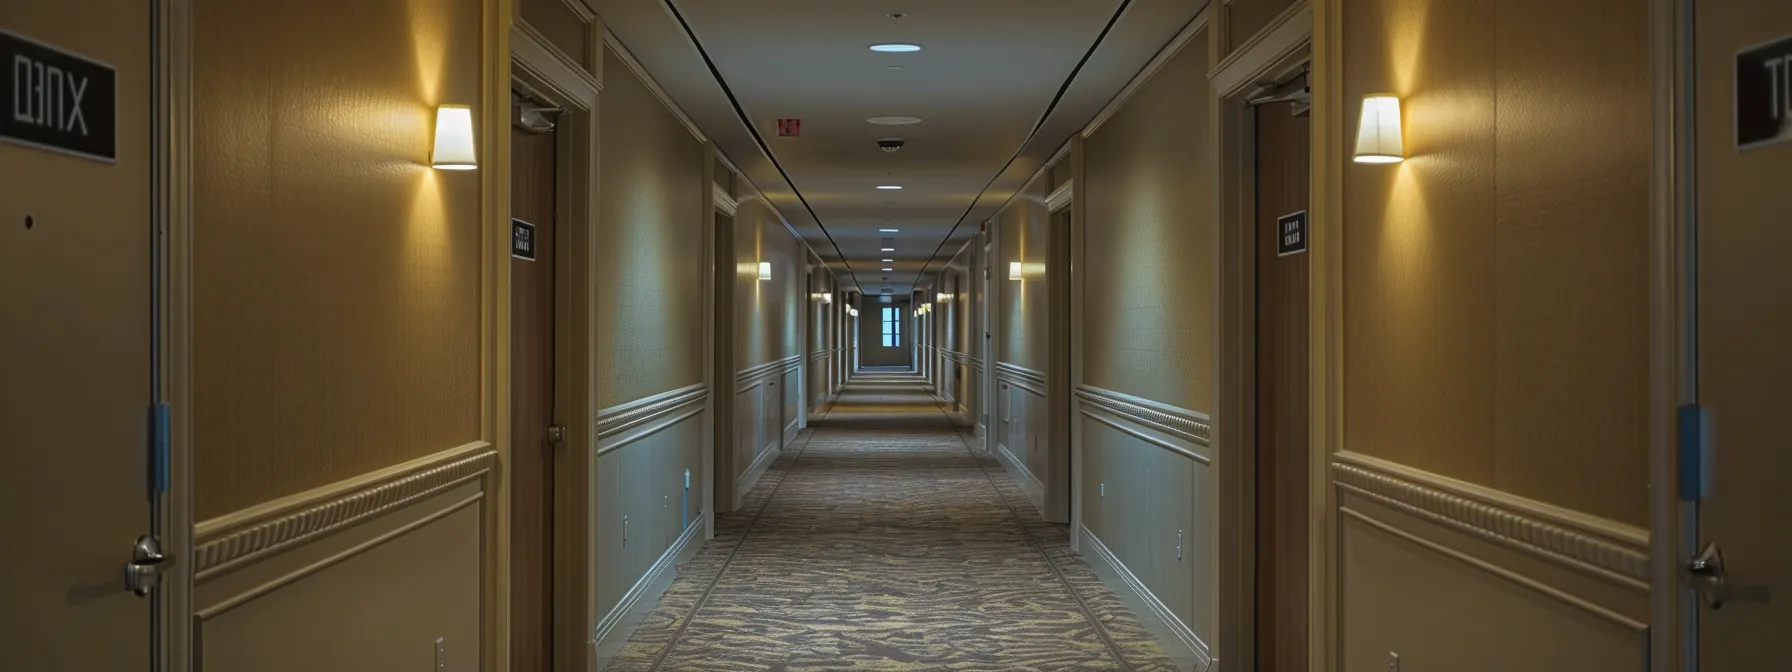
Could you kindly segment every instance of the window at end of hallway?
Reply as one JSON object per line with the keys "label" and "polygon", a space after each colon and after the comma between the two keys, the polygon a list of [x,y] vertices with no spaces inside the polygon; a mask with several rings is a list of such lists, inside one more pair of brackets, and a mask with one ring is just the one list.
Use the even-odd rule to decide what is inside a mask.
{"label": "window at end of hallway", "polygon": [[901,314],[899,308],[892,306],[884,306],[882,310],[882,347],[899,347],[901,343]]}

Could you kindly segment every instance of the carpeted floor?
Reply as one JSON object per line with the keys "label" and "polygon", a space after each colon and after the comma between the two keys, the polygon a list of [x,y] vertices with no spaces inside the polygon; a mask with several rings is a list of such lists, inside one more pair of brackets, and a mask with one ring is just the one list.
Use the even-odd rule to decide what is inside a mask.
{"label": "carpeted floor", "polygon": [[879,373],[856,377],[835,404],[812,422],[748,495],[741,511],[719,517],[716,536],[691,560],[607,670],[1174,670],[1175,666],[1122,603],[1069,548],[1064,527],[1044,522],[999,464],[962,437],[913,375]]}

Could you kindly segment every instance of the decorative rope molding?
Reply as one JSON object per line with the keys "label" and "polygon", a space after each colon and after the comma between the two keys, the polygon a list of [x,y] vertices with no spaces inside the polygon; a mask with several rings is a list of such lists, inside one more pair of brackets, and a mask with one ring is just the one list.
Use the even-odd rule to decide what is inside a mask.
{"label": "decorative rope molding", "polygon": [[1185,440],[1203,445],[1210,445],[1212,429],[1210,418],[1197,412],[1084,384],[1076,392],[1077,397],[1090,405],[1140,424],[1169,433]]}
{"label": "decorative rope molding", "polygon": [[604,437],[689,404],[702,402],[710,393],[707,384],[699,383],[688,387],[659,394],[599,411],[596,426],[597,437]]}
{"label": "decorative rope molding", "polygon": [[1613,538],[1612,534],[1596,529],[1571,527],[1546,520],[1515,508],[1472,498],[1424,484],[1364,465],[1335,461],[1331,464],[1335,485],[1397,510],[1477,536],[1490,541],[1580,570],[1588,570],[1638,590],[1648,591],[1650,563],[1647,546]]}
{"label": "decorative rope molding", "polygon": [[252,516],[232,523],[223,529],[208,531],[201,524],[193,555],[196,579],[201,580],[258,557],[290,547],[416,502],[488,473],[496,462],[496,452],[488,448],[477,453],[417,470],[397,472],[391,476],[293,510],[289,508],[271,510],[261,516]]}

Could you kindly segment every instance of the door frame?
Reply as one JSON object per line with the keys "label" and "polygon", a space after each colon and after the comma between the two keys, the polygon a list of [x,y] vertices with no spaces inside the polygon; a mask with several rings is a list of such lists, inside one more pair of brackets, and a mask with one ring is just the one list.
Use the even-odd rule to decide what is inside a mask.
{"label": "door frame", "polygon": [[[519,16],[509,28],[509,76],[504,80],[503,107],[488,106],[491,125],[496,128],[487,144],[491,179],[509,180],[510,85],[518,81],[563,110],[556,127],[556,191],[554,410],[567,429],[567,437],[554,454],[552,547],[553,565],[553,668],[562,671],[590,669],[596,662],[594,649],[588,646],[596,627],[596,589],[591,570],[595,557],[590,526],[596,495],[591,473],[594,464],[596,408],[591,374],[592,352],[585,346],[593,332],[594,264],[596,245],[599,162],[601,67],[604,28],[601,18],[570,1],[567,6],[586,22],[586,38],[593,51],[582,55],[596,73],[557,48]],[[496,431],[503,442],[502,459],[509,460],[510,338],[509,273],[497,272],[494,301],[498,325],[494,338],[501,364],[493,382],[500,389],[499,400],[489,411],[499,416]],[[500,567],[500,648],[497,669],[509,664],[509,559]],[[500,499],[499,554],[508,556],[511,484],[506,477]],[[509,247],[493,244],[491,263],[498,269],[509,269]],[[508,189],[502,201],[503,216],[494,224],[508,240]]]}
{"label": "door frame", "polygon": [[158,593],[153,640],[158,648],[154,669],[177,672],[195,669],[192,633],[193,550],[195,517],[192,499],[193,277],[193,106],[193,0],[151,0],[155,78],[153,174],[156,227],[165,234],[156,255],[156,291],[158,339],[158,401],[169,406],[168,488],[156,506],[156,528],[175,560],[171,573],[164,574]]}
{"label": "door frame", "polygon": [[1334,319],[1339,302],[1339,243],[1327,233],[1339,219],[1338,190],[1331,188],[1328,170],[1338,160],[1340,103],[1336,100],[1337,60],[1315,34],[1316,18],[1340,0],[1319,0],[1295,5],[1262,30],[1254,40],[1227,57],[1223,52],[1223,21],[1212,21],[1208,45],[1217,67],[1210,72],[1211,146],[1216,153],[1214,220],[1219,227],[1216,337],[1219,369],[1214,451],[1218,474],[1216,563],[1217,623],[1216,659],[1226,659],[1228,669],[1252,669],[1255,664],[1255,549],[1256,285],[1255,152],[1256,128],[1245,100],[1254,95],[1257,81],[1280,78],[1308,65],[1313,88],[1309,216],[1309,441],[1308,670],[1336,670],[1331,627],[1336,618],[1335,583],[1337,560],[1328,468],[1340,427],[1335,420],[1342,390],[1337,371],[1338,326]]}
{"label": "door frame", "polygon": [[1650,0],[1649,68],[1651,81],[1652,127],[1649,236],[1649,347],[1650,381],[1649,401],[1650,501],[1650,669],[1664,671],[1695,670],[1698,602],[1681,584],[1681,568],[1697,544],[1697,506],[1678,499],[1677,408],[1696,401],[1696,294],[1695,141],[1693,124],[1695,55],[1692,34],[1693,0]]}

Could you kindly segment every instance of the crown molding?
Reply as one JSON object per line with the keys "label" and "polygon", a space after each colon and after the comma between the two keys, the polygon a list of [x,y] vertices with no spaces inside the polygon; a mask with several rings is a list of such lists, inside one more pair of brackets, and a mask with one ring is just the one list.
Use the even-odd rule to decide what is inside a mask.
{"label": "crown molding", "polygon": [[645,69],[614,33],[606,27],[604,31],[604,42],[619,58],[624,64],[686,128],[698,142],[709,142],[708,138],[683,110],[675,103],[658,83]]}
{"label": "crown molding", "polygon": [[1197,13],[1195,17],[1144,67],[1121,90],[1082,130],[1080,137],[1089,138],[1110,118],[1119,111],[1130,98],[1148,81],[1154,76],[1189,43],[1194,35],[1207,27],[1213,10],[1210,4]]}

